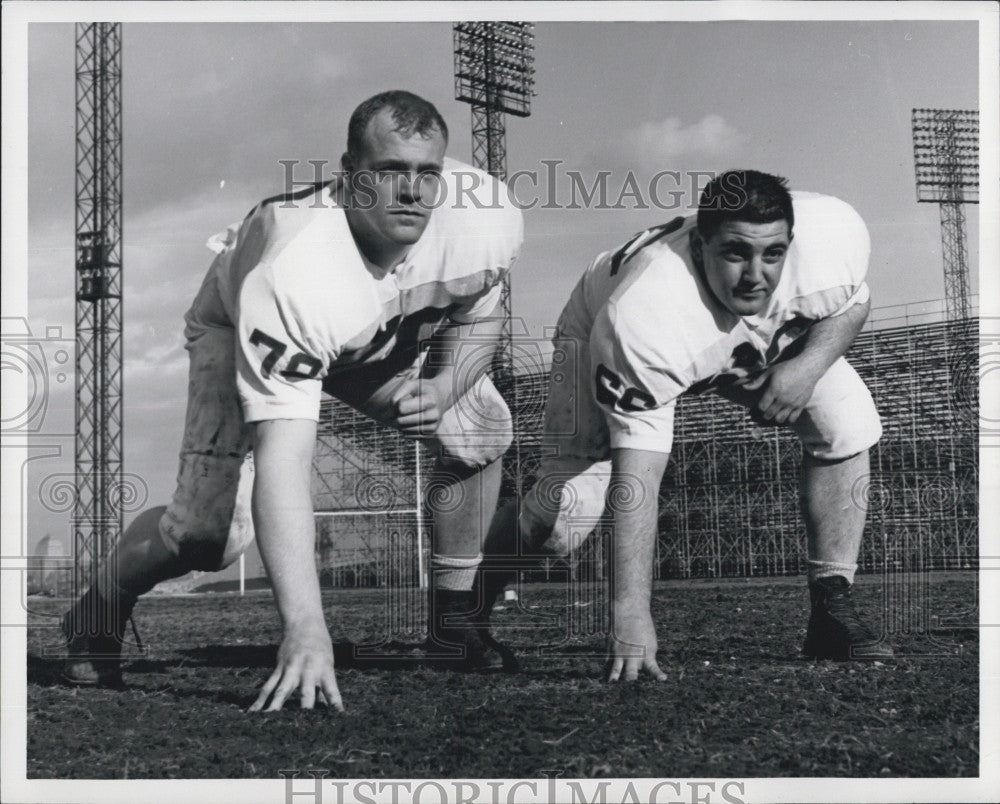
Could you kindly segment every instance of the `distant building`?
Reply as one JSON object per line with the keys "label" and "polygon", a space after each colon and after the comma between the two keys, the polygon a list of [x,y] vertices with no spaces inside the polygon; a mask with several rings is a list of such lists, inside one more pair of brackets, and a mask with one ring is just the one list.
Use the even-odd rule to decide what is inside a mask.
{"label": "distant building", "polygon": [[72,565],[68,550],[61,541],[53,540],[50,534],[46,534],[37,544],[33,554],[28,556],[27,585],[27,594],[60,597],[69,595],[72,582]]}

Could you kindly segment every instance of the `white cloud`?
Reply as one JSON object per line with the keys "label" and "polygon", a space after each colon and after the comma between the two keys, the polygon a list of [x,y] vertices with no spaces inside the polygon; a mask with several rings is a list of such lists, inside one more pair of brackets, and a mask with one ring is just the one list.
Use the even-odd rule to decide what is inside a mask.
{"label": "white cloud", "polygon": [[714,160],[730,158],[738,152],[744,140],[743,134],[718,114],[709,114],[697,122],[685,125],[679,117],[671,116],[659,121],[647,121],[634,128],[625,131],[610,148],[611,152],[623,159],[633,167],[659,169],[676,166],[679,159],[700,158]]}

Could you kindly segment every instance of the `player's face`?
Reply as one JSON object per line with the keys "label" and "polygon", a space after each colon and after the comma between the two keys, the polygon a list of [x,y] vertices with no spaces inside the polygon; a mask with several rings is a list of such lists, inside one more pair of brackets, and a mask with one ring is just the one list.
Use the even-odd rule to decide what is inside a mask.
{"label": "player's face", "polygon": [[705,280],[718,301],[737,316],[755,315],[765,309],[780,279],[791,239],[786,220],[769,223],[753,223],[741,221],[728,221],[722,224],[709,241],[700,243]]}
{"label": "player's face", "polygon": [[428,224],[438,190],[438,177],[442,169],[446,144],[444,137],[437,130],[407,137],[398,131],[390,110],[384,109],[370,120],[366,135],[364,152],[354,160],[345,155],[345,166],[352,175],[354,186],[353,216],[363,229],[365,238],[378,248],[412,245],[419,239]]}

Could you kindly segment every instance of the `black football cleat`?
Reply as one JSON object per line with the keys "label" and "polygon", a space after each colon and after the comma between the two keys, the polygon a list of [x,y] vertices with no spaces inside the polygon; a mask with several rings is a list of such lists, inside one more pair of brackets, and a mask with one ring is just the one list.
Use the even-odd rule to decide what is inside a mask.
{"label": "black football cleat", "polygon": [[427,642],[425,648],[428,658],[459,671],[485,673],[497,672],[504,669],[504,657],[496,647],[500,645],[490,637],[485,640],[474,619],[474,600],[472,591],[434,590],[431,595]]}
{"label": "black football cleat", "polygon": [[829,576],[810,583],[811,614],[802,653],[807,658],[845,660],[875,660],[892,658],[894,654],[892,648],[873,633],[857,614],[851,595],[851,586],[843,576]]}
{"label": "black football cleat", "polygon": [[122,687],[121,659],[126,625],[136,601],[135,597],[121,598],[116,601],[109,601],[100,596],[94,588],[90,588],[62,618],[61,626],[66,642],[67,657],[62,669],[62,676],[65,681],[76,686]]}
{"label": "black football cleat", "polygon": [[502,657],[502,670],[507,673],[519,673],[520,667],[516,655],[509,647],[496,640],[492,633],[491,624],[491,614],[498,599],[511,582],[517,578],[517,571],[482,569],[477,574],[472,593],[472,600],[475,605],[472,620],[481,639],[487,646]]}
{"label": "black football cleat", "polygon": [[480,630],[479,634],[485,645],[496,654],[500,656],[501,662],[500,669],[505,673],[518,673],[520,670],[520,665],[516,655],[512,649],[495,639],[489,630]]}

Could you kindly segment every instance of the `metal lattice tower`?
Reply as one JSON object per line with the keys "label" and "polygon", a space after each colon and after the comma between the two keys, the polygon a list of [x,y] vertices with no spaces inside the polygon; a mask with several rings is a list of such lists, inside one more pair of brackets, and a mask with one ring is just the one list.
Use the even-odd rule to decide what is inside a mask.
{"label": "metal lattice tower", "polygon": [[455,96],[457,100],[469,103],[472,109],[473,156],[474,164],[501,179],[506,179],[506,158],[504,113],[526,118],[530,113],[531,99],[534,95],[534,63],[533,24],[521,22],[468,22],[454,24]]}
{"label": "metal lattice tower", "polygon": [[[975,361],[975,351],[970,339],[974,337],[979,322],[970,317],[968,252],[966,242],[964,203],[979,203],[979,113],[973,110],[913,109],[912,118],[917,195],[918,202],[938,203],[940,213],[946,311],[950,326],[947,331],[948,349],[945,358],[946,372],[944,388],[956,410],[968,408],[967,403],[976,393],[977,373],[969,370],[969,363]],[[956,477],[961,474],[960,467],[969,460],[956,443],[952,443],[948,463],[949,471]],[[961,428],[960,422],[952,416],[941,422],[942,431],[949,433]]]}
{"label": "metal lattice tower", "polygon": [[[455,98],[471,105],[473,165],[504,181],[507,175],[507,159],[505,137],[505,113],[525,118],[530,115],[531,99],[534,95],[534,67],[533,24],[524,22],[464,22],[453,26],[455,86]],[[511,285],[509,275],[504,281],[501,292],[504,323],[492,368],[493,379],[512,411],[517,409],[517,385],[514,379],[514,355],[512,333]],[[511,461],[505,461],[506,488],[500,494],[505,497],[520,490],[519,440],[516,429]]]}
{"label": "metal lattice tower", "polygon": [[978,203],[979,191],[979,111],[969,110],[913,109],[912,124],[918,202],[939,203],[947,312],[951,319],[963,321],[969,317],[968,253],[966,244],[964,203]]}
{"label": "metal lattice tower", "polygon": [[74,524],[75,583],[78,591],[92,583],[99,562],[115,544],[122,530],[122,377],[122,170],[121,25],[116,23],[80,23],[76,25],[76,235],[75,249],[76,303],[76,430],[75,463],[77,493]]}

